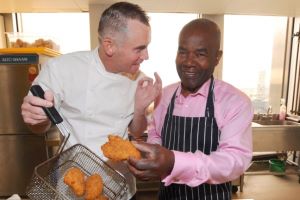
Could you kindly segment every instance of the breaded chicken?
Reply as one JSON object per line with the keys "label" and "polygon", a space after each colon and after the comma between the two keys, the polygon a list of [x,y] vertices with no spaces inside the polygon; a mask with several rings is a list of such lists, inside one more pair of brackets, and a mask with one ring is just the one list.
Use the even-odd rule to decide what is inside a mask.
{"label": "breaded chicken", "polygon": [[126,160],[131,156],[137,159],[139,159],[141,158],[141,154],[136,148],[129,140],[125,140],[118,136],[114,135],[109,135],[108,137],[109,141],[103,145],[101,146],[104,156],[112,160],[117,161]]}
{"label": "breaded chicken", "polygon": [[80,169],[76,167],[71,167],[73,168],[68,169],[64,176],[64,183],[68,185],[72,190],[74,192],[76,196],[82,196],[85,192],[85,175]]}
{"label": "breaded chicken", "polygon": [[103,182],[102,177],[98,174],[93,174],[87,178],[85,188],[86,186],[85,200],[94,200],[102,194],[103,188]]}
{"label": "breaded chicken", "polygon": [[104,195],[101,195],[97,197],[93,200],[109,200],[109,198]]}

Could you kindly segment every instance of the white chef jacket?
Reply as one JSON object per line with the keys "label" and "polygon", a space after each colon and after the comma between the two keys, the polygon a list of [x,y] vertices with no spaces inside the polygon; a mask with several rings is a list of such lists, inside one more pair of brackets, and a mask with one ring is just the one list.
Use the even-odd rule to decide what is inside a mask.
{"label": "white chef jacket", "polygon": [[[102,158],[105,159],[100,148],[107,140],[107,134],[115,134],[125,138],[127,137],[127,129],[129,124],[133,117],[134,107],[134,97],[138,81],[143,75],[141,72],[136,79],[132,80],[125,76],[120,74],[111,73],[106,71],[98,55],[98,47],[92,51],[77,52],[63,55],[49,60],[42,67],[41,71],[33,83],[41,85],[44,90],[51,90],[54,94],[56,108],[71,125],[71,134],[68,144],[73,145],[79,143],[86,146]],[[128,170],[125,164],[119,162],[118,166],[114,166],[126,176],[126,181],[131,182],[129,188],[130,192],[127,198],[130,198],[136,191],[135,184],[135,180]]]}

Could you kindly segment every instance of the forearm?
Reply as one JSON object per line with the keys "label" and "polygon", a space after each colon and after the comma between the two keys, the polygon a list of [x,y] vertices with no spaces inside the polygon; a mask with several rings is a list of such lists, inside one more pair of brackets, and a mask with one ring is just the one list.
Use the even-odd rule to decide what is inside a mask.
{"label": "forearm", "polygon": [[186,184],[192,187],[197,186],[204,183],[214,184],[218,184],[230,181],[236,178],[243,173],[248,166],[251,160],[252,153],[230,152],[215,152],[211,155],[206,155],[199,151],[194,153],[175,152],[175,162],[173,170],[170,175],[163,180],[167,186],[172,183],[182,184]]}
{"label": "forearm", "polygon": [[154,84],[152,79],[148,77],[145,77],[139,80],[138,83],[136,91],[135,98],[134,116],[132,121],[129,127],[129,130],[133,136],[133,137],[137,138],[141,137],[141,134],[146,130],[147,126],[146,114],[146,110],[151,103],[156,99],[161,92],[162,85],[161,80],[157,73],[154,74],[155,78],[155,82]]}
{"label": "forearm", "polygon": [[129,131],[135,139],[136,138],[140,138],[146,129],[147,127],[147,122],[146,117],[144,112],[135,112],[134,115],[133,119],[130,124],[129,127]]}
{"label": "forearm", "polygon": [[175,150],[175,162],[173,170],[169,176],[164,181],[166,185],[173,183],[176,179],[178,184],[186,184],[190,186],[196,186],[203,183],[216,184],[227,182],[235,179],[242,174],[248,168],[252,158],[252,133],[250,125],[245,131],[240,130],[242,133],[237,133],[222,131],[218,149],[209,155],[205,154],[199,150],[194,153],[176,152]]}

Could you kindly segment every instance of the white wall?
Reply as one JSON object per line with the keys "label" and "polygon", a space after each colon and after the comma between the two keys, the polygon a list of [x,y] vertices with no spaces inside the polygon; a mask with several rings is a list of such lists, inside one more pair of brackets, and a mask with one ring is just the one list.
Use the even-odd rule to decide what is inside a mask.
{"label": "white wall", "polygon": [[91,45],[91,49],[93,49],[98,46],[98,26],[101,15],[103,12],[108,6],[109,5],[97,4],[92,4],[89,6],[90,24],[90,35]]}

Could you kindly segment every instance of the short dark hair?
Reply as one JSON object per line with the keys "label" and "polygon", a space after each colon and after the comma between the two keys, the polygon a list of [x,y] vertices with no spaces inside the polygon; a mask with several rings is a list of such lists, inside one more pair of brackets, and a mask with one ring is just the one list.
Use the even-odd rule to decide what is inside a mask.
{"label": "short dark hair", "polygon": [[100,19],[98,29],[98,33],[99,37],[102,37],[106,35],[106,34],[115,33],[119,32],[126,31],[127,27],[127,20],[130,19],[137,20],[146,25],[149,26],[149,18],[146,14],[144,10],[139,6],[138,5],[126,2],[119,2],[114,4],[113,4],[104,11]]}

